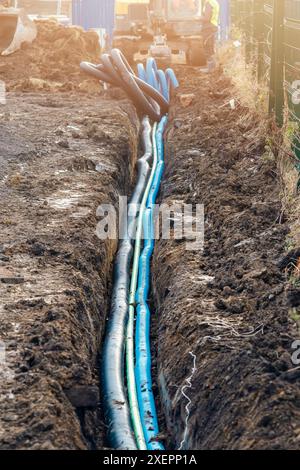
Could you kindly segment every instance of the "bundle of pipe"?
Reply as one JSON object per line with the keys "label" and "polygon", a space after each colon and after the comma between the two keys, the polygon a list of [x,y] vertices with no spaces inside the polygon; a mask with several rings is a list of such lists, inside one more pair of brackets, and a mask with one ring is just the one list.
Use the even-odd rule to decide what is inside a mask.
{"label": "bundle of pipe", "polygon": [[[102,64],[96,65],[85,62],[81,64],[82,69],[102,81],[122,87],[132,99],[144,116],[142,120],[143,132],[144,155],[138,160],[138,169],[137,182],[130,201],[127,219],[120,229],[121,237],[114,269],[114,282],[111,309],[103,350],[102,371],[103,399],[105,416],[108,423],[108,437],[111,445],[118,449],[137,449],[162,450],[163,446],[158,439],[159,430],[155,402],[152,389],[150,336],[150,311],[147,301],[150,283],[150,262],[154,244],[154,228],[153,211],[164,167],[164,157],[163,134],[167,119],[166,115],[169,105],[169,95],[170,87],[177,88],[178,82],[172,69],[158,70],[154,59],[149,58],[145,69],[143,64],[138,64],[138,76],[135,75],[120,51],[113,49],[110,56],[105,53],[101,58]],[[126,361],[127,393],[124,381],[124,347],[126,343]],[[149,118],[156,121],[151,129]],[[136,330],[133,329],[136,312]],[[144,243],[142,248],[142,236],[144,236]],[[128,392],[129,407],[127,399]]]}
{"label": "bundle of pipe", "polygon": [[[154,395],[152,389],[151,358],[150,331],[150,322],[151,316],[148,301],[148,297],[150,286],[150,264],[154,246],[154,208],[164,168],[164,155],[163,134],[168,118],[164,116],[159,123],[153,126],[152,138],[153,158],[151,172],[141,205],[138,222],[138,233],[135,249],[129,300],[129,319],[127,327],[126,354],[127,378],[128,389],[133,391],[129,394],[130,405],[133,425],[137,442],[142,442],[146,447],[138,447],[152,450],[164,450],[163,446],[158,439],[159,429]],[[177,87],[178,83],[173,70],[168,68],[166,72],[158,70],[154,58],[148,58],[145,70],[143,64],[138,64],[138,72],[140,77],[163,94],[169,102],[169,87]],[[144,244],[142,252],[140,252],[140,234],[144,239]],[[136,325],[134,337],[134,315],[136,309]],[[132,350],[135,345],[135,363]],[[137,400],[139,415],[135,412]],[[136,393],[134,393],[133,373],[135,382]],[[138,262],[138,271],[134,266]],[[139,272],[137,280],[135,271]]]}
{"label": "bundle of pipe", "polygon": [[[155,85],[151,77],[151,81],[147,81],[146,76],[137,76],[120,50],[116,49],[112,49],[110,54],[103,54],[101,57],[101,63],[97,65],[87,62],[82,62],[80,65],[81,69],[99,80],[121,88],[125,91],[132,100],[139,111],[143,116],[147,116],[154,121],[160,121],[163,116],[167,113],[169,108],[168,95],[160,91]],[[164,71],[159,71],[158,80],[156,78],[156,83],[160,80],[166,82]]]}
{"label": "bundle of pipe", "polygon": [[164,116],[155,131],[155,135],[153,167],[153,177],[147,199],[146,207],[142,215],[143,221],[143,226],[144,246],[139,258],[139,271],[138,283],[136,293],[136,318],[135,341],[135,379],[140,416],[147,448],[151,450],[163,450],[163,446],[158,439],[159,429],[155,401],[152,386],[151,359],[150,329],[151,313],[148,303],[148,299],[150,287],[150,267],[151,259],[154,247],[154,210],[157,194],[159,189],[164,167],[163,137],[163,133],[167,120]]}
{"label": "bundle of pipe", "polygon": [[133,408],[129,409],[124,380],[124,357],[126,334],[128,327],[129,293],[129,286],[131,282],[131,263],[135,245],[137,221],[141,203],[151,171],[150,162],[152,158],[151,125],[146,116],[142,121],[143,133],[144,155],[137,161],[137,181],[128,207],[127,221],[120,228],[120,241],[114,267],[113,290],[112,294],[110,315],[108,321],[102,356],[102,385],[104,412],[108,428],[107,436],[112,447],[117,449],[128,450],[139,448],[142,444],[136,443],[136,439],[133,435],[131,417]]}

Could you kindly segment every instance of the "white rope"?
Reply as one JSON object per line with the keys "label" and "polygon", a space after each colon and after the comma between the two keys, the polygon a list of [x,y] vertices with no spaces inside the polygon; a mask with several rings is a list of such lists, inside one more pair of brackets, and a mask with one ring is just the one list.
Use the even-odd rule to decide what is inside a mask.
{"label": "white rope", "polygon": [[185,407],[186,413],[185,424],[185,428],[183,436],[183,439],[178,450],[182,450],[185,443],[188,430],[188,422],[190,414],[190,406],[192,402],[188,395],[185,393],[185,389],[190,388],[188,389],[192,388],[192,379],[196,370],[196,356],[193,352],[189,352],[189,353],[193,358],[193,366],[191,374],[185,381],[187,383],[181,389],[181,394],[187,399],[187,403]]}

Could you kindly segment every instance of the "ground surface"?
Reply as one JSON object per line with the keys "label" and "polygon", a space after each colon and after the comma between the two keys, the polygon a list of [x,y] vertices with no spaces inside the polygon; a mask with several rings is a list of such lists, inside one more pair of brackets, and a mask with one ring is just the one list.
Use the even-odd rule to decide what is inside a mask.
{"label": "ground surface", "polygon": [[[295,292],[289,294],[284,271],[285,239],[289,231],[281,205],[279,181],[274,159],[265,154],[265,125],[246,108],[239,105],[233,110],[228,106],[235,93],[229,80],[218,71],[208,78],[191,71],[187,77],[178,69],[181,87],[174,99],[166,139],[167,166],[161,193],[161,202],[171,204],[177,202],[205,204],[205,242],[203,252],[186,251],[184,241],[159,241],[156,245],[153,266],[153,284],[158,315],[158,363],[159,383],[170,435],[168,445],[178,447],[184,435],[187,399],[182,395],[182,391],[191,398],[188,430],[184,447],[192,449],[210,449],[299,448],[300,430],[300,394],[299,389],[300,371],[291,361],[291,343],[299,336],[295,322],[289,317],[289,307],[295,304]],[[192,379],[192,388],[182,388],[192,373],[193,353],[196,358],[196,367]],[[193,97],[178,96],[193,93]]]}
{"label": "ground surface", "polygon": [[99,203],[113,203],[117,208],[118,196],[129,193],[136,154],[138,123],[134,110],[128,102],[112,102],[98,96],[97,100],[79,96],[38,94],[15,95],[9,94],[6,106],[0,107],[0,297],[0,340],[6,351],[6,357],[1,356],[0,405],[0,449],[81,449],[102,447],[104,430],[99,410],[99,398],[97,357],[102,338],[110,295],[111,269],[117,241],[100,241],[96,235],[97,218],[96,210]]}

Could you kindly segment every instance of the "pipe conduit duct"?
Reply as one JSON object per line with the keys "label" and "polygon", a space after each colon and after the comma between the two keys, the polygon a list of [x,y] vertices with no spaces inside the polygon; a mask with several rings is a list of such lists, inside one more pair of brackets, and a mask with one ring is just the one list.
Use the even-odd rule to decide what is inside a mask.
{"label": "pipe conduit duct", "polygon": [[130,201],[130,208],[128,216],[127,231],[120,227],[121,233],[121,238],[114,267],[114,276],[110,315],[108,321],[103,351],[102,381],[104,412],[108,425],[108,437],[112,447],[125,450],[137,448],[132,432],[131,422],[124,382],[124,366],[125,332],[128,316],[128,296],[130,280],[131,263],[133,252],[136,220],[139,208],[151,169],[149,163],[152,157],[151,128],[149,120],[146,116],[142,121],[143,129],[144,156],[137,161],[137,168],[138,172],[136,185]]}
{"label": "pipe conduit duct", "polygon": [[[110,313],[103,350],[102,367],[102,383],[104,412],[108,425],[108,438],[112,447],[124,450],[163,450],[164,448],[157,438],[159,432],[155,401],[152,389],[151,363],[150,326],[151,313],[147,301],[150,288],[150,267],[154,244],[154,208],[164,168],[164,154],[163,135],[167,120],[170,87],[175,88],[179,85],[172,69],[158,70],[155,60],[151,57],[147,61],[146,68],[139,63],[137,77],[123,55],[119,50],[113,49],[110,55],[103,54],[99,66],[84,61],[80,67],[89,74],[100,80],[124,89],[143,116],[142,121],[144,154],[137,162],[137,182],[131,198],[128,212],[120,230],[120,241],[114,267],[114,281]],[[126,358],[126,385],[124,370]],[[149,120],[155,121],[152,128]],[[126,357],[124,353],[126,345]]]}
{"label": "pipe conduit duct", "polygon": [[[141,249],[143,232],[143,222],[148,196],[156,170],[156,162],[157,158],[155,146],[153,146],[153,153],[154,157],[151,172],[143,196],[138,217],[133,262],[129,295],[129,300],[128,319],[126,335],[126,361],[127,381],[128,393],[132,422],[135,436],[139,449],[143,450],[147,450],[140,413],[136,387],[135,373],[134,348],[134,329],[135,303],[138,277],[139,261]],[[153,141],[155,144],[156,123],[155,123],[152,130]]]}
{"label": "pipe conduit duct", "polygon": [[156,132],[154,142],[154,153],[155,157],[153,162],[154,174],[147,201],[146,209],[143,214],[144,247],[139,259],[139,271],[138,288],[136,296],[136,323],[135,346],[136,359],[135,372],[138,400],[144,434],[147,445],[147,449],[154,450],[162,450],[163,446],[156,438],[159,432],[155,402],[152,388],[151,365],[150,324],[150,311],[147,300],[150,288],[150,267],[151,259],[154,247],[154,226],[153,213],[157,195],[164,167],[163,154],[163,132],[167,119],[165,116],[161,121]]}

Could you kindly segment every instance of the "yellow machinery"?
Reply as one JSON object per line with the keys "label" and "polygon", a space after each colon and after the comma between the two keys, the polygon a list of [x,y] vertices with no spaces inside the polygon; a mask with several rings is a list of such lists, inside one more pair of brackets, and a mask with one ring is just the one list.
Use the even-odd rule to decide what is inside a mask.
{"label": "yellow machinery", "polygon": [[160,61],[169,64],[172,60],[172,56],[184,53],[187,64],[196,66],[205,65],[206,59],[203,46],[202,25],[200,18],[203,4],[202,0],[116,0],[116,19],[113,44],[124,52],[129,61],[133,61],[135,54],[150,55]]}
{"label": "yellow machinery", "polygon": [[[114,47],[120,48],[124,53],[129,61],[132,62],[134,55],[139,50],[138,43],[140,38],[146,36],[149,29],[150,21],[149,11],[150,9],[150,0],[116,0],[115,14],[116,16],[114,38]],[[149,36],[151,38],[150,33]]]}

